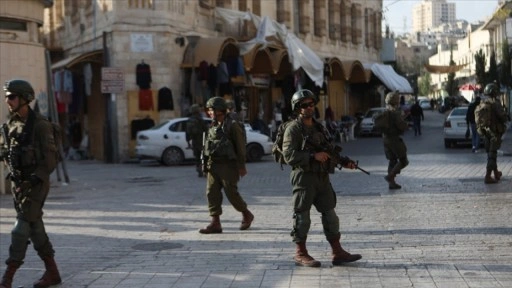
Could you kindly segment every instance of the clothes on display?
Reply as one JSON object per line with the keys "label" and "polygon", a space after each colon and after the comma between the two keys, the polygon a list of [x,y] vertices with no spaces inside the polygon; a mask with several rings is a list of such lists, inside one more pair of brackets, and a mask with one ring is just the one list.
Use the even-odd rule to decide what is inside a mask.
{"label": "clothes on display", "polygon": [[165,110],[174,110],[173,96],[172,93],[171,89],[167,87],[162,87],[158,92],[158,111]]}
{"label": "clothes on display", "polygon": [[154,108],[153,99],[152,90],[148,89],[143,89],[139,90],[139,110],[155,110]]}
{"label": "clothes on display", "polygon": [[136,119],[132,120],[130,125],[131,129],[131,139],[134,140],[136,139],[137,132],[141,131],[146,130],[154,126],[155,126],[155,121],[151,118],[148,115],[147,117],[140,119]]}
{"label": "clothes on display", "polygon": [[136,69],[136,83],[139,87],[141,89],[149,89],[152,81],[150,66],[142,61],[141,63],[137,64]]}

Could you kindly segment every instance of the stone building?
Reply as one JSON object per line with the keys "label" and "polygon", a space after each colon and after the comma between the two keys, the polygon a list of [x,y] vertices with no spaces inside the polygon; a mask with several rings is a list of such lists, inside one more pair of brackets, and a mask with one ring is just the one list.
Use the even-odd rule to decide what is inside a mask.
{"label": "stone building", "polygon": [[[190,105],[204,102],[213,95],[220,95],[234,100],[238,110],[243,110],[248,122],[259,120],[267,124],[272,118],[272,108],[280,102],[285,112],[292,94],[299,86],[311,89],[320,95],[320,113],[330,104],[338,119],[380,104],[377,88],[369,84],[372,72],[364,68],[363,63],[380,63],[382,1],[348,0],[295,0],[275,1],[253,0],[199,0],[195,1],[175,0],[156,1],[148,0],[93,0],[75,1],[55,0],[53,7],[46,11],[44,42],[52,56],[52,70],[58,77],[73,75],[73,95],[62,98],[61,121],[68,122],[71,118],[78,119],[89,142],[88,152],[91,157],[108,162],[122,161],[134,156],[134,140],[133,121],[149,117],[157,123],[162,119],[185,116]],[[228,68],[227,83],[211,77],[221,77],[224,67]]]}
{"label": "stone building", "polygon": [[[0,81],[2,87],[6,81],[15,78],[20,78],[30,81],[37,95],[46,91],[45,46],[43,46],[40,28],[43,24],[44,8],[52,6],[52,1],[48,0],[20,0],[18,1],[2,1],[0,8]],[[0,121],[3,123],[6,119],[8,111],[2,97],[0,113]],[[0,177],[0,186],[3,194],[5,186],[5,181],[4,177]],[[0,175],[4,175],[4,166],[0,164]]]}

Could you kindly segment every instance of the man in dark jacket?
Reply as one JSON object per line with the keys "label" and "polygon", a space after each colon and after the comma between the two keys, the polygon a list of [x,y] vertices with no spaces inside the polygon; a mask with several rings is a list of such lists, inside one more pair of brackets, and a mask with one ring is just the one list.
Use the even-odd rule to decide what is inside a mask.
{"label": "man in dark jacket", "polygon": [[413,121],[413,125],[414,131],[415,136],[419,134],[419,135],[423,134],[421,132],[421,123],[424,119],[424,115],[423,110],[419,104],[419,101],[415,101],[415,103],[411,106],[410,111],[411,116]]}
{"label": "man in dark jacket", "polygon": [[478,132],[477,134],[477,129],[475,119],[475,111],[476,107],[480,104],[481,100],[481,98],[477,96],[474,102],[470,103],[467,110],[466,118],[466,122],[471,132],[472,140],[472,151],[473,153],[477,153],[480,145],[480,138]]}
{"label": "man in dark jacket", "polygon": [[34,98],[34,91],[30,83],[24,80],[15,79],[7,82],[4,87],[6,103],[10,113],[10,119],[1,127],[2,131],[0,139],[0,160],[5,162],[10,171],[8,178],[11,180],[11,190],[17,215],[17,219],[11,232],[11,244],[9,250],[9,256],[6,261],[7,267],[0,283],[0,288],[10,288],[16,271],[23,263],[29,242],[32,243],[39,256],[44,262],[46,270],[41,279],[33,284],[35,288],[47,287],[61,283],[60,275],[54,259],[55,252],[46,232],[42,217],[44,204],[49,191],[50,183],[50,175],[57,165],[57,148],[52,124],[30,108],[29,104]]}
{"label": "man in dark jacket", "polygon": [[203,177],[203,174],[201,164],[201,153],[203,146],[203,137],[207,131],[208,127],[206,123],[203,119],[201,115],[201,107],[197,104],[193,104],[190,108],[190,112],[191,114],[187,122],[186,131],[186,140],[189,148],[193,148],[193,152],[196,162],[196,170],[198,173],[198,177]]}

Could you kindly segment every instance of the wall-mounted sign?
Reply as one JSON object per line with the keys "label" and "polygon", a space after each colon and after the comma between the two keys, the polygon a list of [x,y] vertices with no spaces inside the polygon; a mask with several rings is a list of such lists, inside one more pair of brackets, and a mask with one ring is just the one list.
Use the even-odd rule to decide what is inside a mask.
{"label": "wall-mounted sign", "polygon": [[250,78],[250,82],[251,82],[253,86],[264,87],[269,87],[270,85],[270,79],[271,81],[270,75],[266,74],[251,74],[249,78]]}
{"label": "wall-mounted sign", "polygon": [[139,33],[132,33],[131,36],[131,51],[134,52],[153,52],[153,35],[151,34],[143,33],[145,34]]}
{"label": "wall-mounted sign", "polygon": [[114,67],[102,67],[101,74],[102,74],[101,83],[101,93],[123,93],[124,91],[125,80],[124,75],[122,68]]}

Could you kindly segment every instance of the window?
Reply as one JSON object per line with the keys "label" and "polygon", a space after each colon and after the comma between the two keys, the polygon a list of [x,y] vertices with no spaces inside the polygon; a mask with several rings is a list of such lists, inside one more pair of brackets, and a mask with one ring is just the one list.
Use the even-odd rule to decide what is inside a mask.
{"label": "window", "polygon": [[290,24],[291,16],[290,11],[287,10],[285,4],[286,4],[286,0],[276,0],[277,2],[277,20],[279,23],[283,23],[289,28],[290,28]]}
{"label": "window", "polygon": [[6,18],[0,18],[0,29],[6,30],[23,31],[27,31],[27,23],[23,21]]}
{"label": "window", "polygon": [[351,11],[351,17],[352,39],[352,43],[358,45],[356,44],[361,44],[362,36],[361,22],[362,22],[361,4],[352,4]]}
{"label": "window", "polygon": [[299,32],[305,34],[310,32],[310,27],[309,6],[309,0],[302,0],[298,2],[298,6],[299,24],[298,22],[299,28]]}
{"label": "window", "polygon": [[261,0],[253,0],[252,3],[252,12],[257,15],[261,16]]}
{"label": "window", "polygon": [[325,10],[325,0],[314,0],[314,35],[317,36],[321,37],[325,36],[326,29]]}
{"label": "window", "polygon": [[350,27],[351,23],[351,11],[350,4],[349,0],[342,0],[340,4],[340,36],[340,40],[344,42],[349,42],[351,39],[351,31]]}
{"label": "window", "polygon": [[244,12],[248,10],[247,0],[239,0],[238,3],[239,12],[240,11],[244,11]]}
{"label": "window", "polygon": [[328,4],[328,8],[329,12],[328,11],[329,31],[329,38],[333,40],[339,40],[340,33],[339,14],[339,10],[335,8],[339,7],[339,0],[329,0]]}

